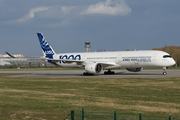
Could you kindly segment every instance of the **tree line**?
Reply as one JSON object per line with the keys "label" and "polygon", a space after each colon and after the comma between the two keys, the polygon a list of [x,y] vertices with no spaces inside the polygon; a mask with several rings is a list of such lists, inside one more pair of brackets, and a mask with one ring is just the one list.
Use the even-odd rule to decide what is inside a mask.
{"label": "tree line", "polygon": [[159,48],[153,48],[153,50],[159,50],[164,51],[168,53],[173,57],[176,62],[177,66],[180,66],[180,46],[169,46],[165,45],[165,47]]}

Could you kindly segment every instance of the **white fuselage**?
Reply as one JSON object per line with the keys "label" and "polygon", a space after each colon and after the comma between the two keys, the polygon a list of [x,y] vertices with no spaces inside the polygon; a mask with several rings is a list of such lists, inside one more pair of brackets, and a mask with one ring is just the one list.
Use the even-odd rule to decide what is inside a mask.
{"label": "white fuselage", "polygon": [[[175,64],[175,62],[173,58],[167,53],[162,51],[150,50],[146,51],[127,51],[109,52],[94,52],[76,53],[71,53],[57,54],[53,55],[53,59],[60,59],[79,60],[84,61],[83,63],[73,62],[63,62],[65,61],[56,62],[56,64],[62,67],[73,67],[71,68],[78,67],[83,67],[90,62],[105,63],[106,63],[106,65],[103,65],[103,69],[107,69],[124,68],[140,68],[145,67],[143,68],[150,67],[169,67]],[[109,64],[111,65],[107,65],[107,64]]]}
{"label": "white fuselage", "polygon": [[75,67],[84,68],[86,72],[84,75],[89,74],[95,74],[99,73],[103,70],[107,70],[108,69],[109,70],[103,74],[113,74],[115,73],[111,71],[111,69],[120,68],[125,68],[129,71],[133,71],[136,72],[140,71],[143,67],[169,67],[175,64],[174,60],[168,53],[160,51],[153,50],[145,51],[128,51],[108,52],[95,52],[75,53],[70,53],[56,54],[52,47],[50,46],[45,38],[42,33],[37,33],[39,40],[44,56],[45,59],[49,62],[56,65],[63,67],[69,67],[73,68]]}

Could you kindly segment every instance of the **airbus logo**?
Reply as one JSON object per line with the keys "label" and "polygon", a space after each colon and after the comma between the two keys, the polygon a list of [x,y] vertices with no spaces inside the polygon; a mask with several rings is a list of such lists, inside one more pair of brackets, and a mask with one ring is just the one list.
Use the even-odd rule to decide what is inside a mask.
{"label": "airbus logo", "polygon": [[122,60],[124,61],[128,61],[141,62],[151,62],[151,58],[139,58],[141,59],[137,58],[133,58],[129,59],[130,58],[126,58]]}

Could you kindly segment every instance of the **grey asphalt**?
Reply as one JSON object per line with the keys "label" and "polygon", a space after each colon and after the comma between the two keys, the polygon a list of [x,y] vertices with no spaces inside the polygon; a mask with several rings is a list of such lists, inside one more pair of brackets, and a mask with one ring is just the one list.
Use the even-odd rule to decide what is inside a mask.
{"label": "grey asphalt", "polygon": [[48,78],[48,77],[65,78],[167,78],[180,77],[180,70],[174,70],[170,69],[172,70],[167,70],[167,75],[163,75],[163,70],[143,70],[140,72],[130,72],[126,70],[115,70],[114,69],[115,73],[114,75],[104,75],[103,72],[99,74],[95,74],[94,76],[83,76],[83,74],[84,70],[51,70],[33,71],[0,71],[0,73],[21,73],[24,75],[12,75],[9,77],[43,77]]}

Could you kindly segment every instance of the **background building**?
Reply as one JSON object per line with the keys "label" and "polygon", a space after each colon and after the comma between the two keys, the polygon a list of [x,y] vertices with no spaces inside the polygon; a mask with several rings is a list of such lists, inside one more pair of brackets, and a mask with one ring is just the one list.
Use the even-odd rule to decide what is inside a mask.
{"label": "background building", "polygon": [[17,55],[13,55],[15,58],[10,57],[9,55],[0,55],[0,66],[10,66],[25,67],[30,67],[28,68],[35,67],[54,67],[56,66],[48,62],[41,59],[35,59],[27,57],[22,56],[24,55],[18,54]]}
{"label": "background building", "polygon": [[90,52],[90,46],[91,48],[90,42],[86,41],[88,42],[85,42],[85,44],[86,52]]}

